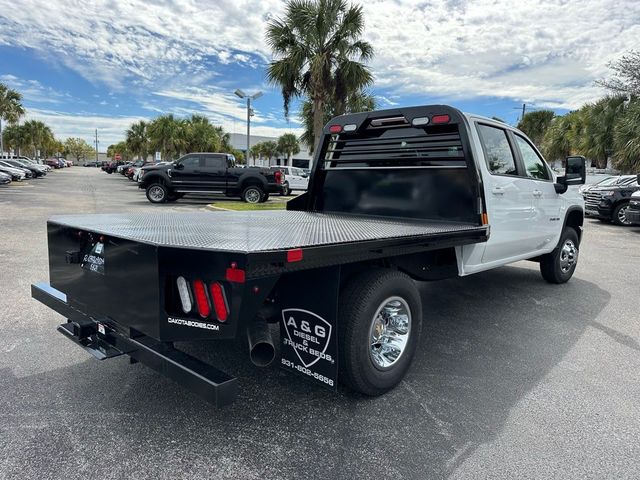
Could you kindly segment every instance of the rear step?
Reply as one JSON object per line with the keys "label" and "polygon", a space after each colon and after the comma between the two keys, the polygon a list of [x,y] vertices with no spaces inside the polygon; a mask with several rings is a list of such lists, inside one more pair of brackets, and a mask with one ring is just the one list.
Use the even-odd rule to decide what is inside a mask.
{"label": "rear step", "polygon": [[39,283],[31,286],[32,297],[68,318],[68,322],[59,326],[57,330],[78,345],[100,360],[126,354],[193,391],[218,407],[233,403],[237,394],[237,379],[175,348],[170,344],[159,342],[147,336],[142,335],[130,338],[99,322],[72,307],[66,300],[66,296],[46,283]]}

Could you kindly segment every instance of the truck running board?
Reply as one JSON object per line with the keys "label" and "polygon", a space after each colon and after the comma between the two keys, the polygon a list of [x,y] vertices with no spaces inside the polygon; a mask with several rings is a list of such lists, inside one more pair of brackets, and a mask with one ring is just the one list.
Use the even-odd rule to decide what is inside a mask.
{"label": "truck running board", "polygon": [[95,357],[101,360],[125,354],[157,371],[196,393],[208,401],[219,407],[232,403],[237,396],[237,379],[196,358],[176,349],[170,344],[159,342],[147,336],[141,335],[132,338],[124,335],[109,326],[94,319],[70,305],[66,300],[66,296],[45,282],[31,285],[32,297],[68,318],[68,322],[59,326],[57,330]]}

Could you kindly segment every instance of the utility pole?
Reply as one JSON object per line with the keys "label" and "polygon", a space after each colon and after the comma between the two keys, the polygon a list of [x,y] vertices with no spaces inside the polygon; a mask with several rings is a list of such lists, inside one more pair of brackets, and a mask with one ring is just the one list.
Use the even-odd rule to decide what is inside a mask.
{"label": "utility pole", "polygon": [[526,112],[526,103],[523,103],[522,108],[522,115],[521,120],[525,118],[524,117]]}
{"label": "utility pole", "polygon": [[95,156],[96,164],[98,161],[98,138],[97,127],[95,130],[95,152],[96,152]]}
{"label": "utility pole", "polygon": [[[250,153],[250,123],[251,117],[253,113],[251,106],[251,100],[256,100],[264,94],[260,91],[252,95],[248,95],[243,90],[238,89],[233,93],[241,99],[247,98],[247,123],[246,156],[246,163],[248,166],[248,160]],[[255,164],[255,158],[254,160],[254,166]]]}

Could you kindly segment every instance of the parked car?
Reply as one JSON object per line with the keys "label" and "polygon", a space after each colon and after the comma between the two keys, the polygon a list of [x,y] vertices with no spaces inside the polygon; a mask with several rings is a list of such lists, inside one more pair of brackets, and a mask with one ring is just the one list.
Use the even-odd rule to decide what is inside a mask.
{"label": "parked car", "polygon": [[19,156],[15,158],[17,158],[24,161],[32,164],[41,166],[48,172],[52,170],[52,167],[46,164],[42,161],[37,161],[32,159],[28,157],[20,156]]}
{"label": "parked car", "polygon": [[117,168],[119,165],[118,163],[114,161],[110,161],[105,164],[101,167],[102,170],[109,174],[116,172]]}
{"label": "parked car", "polygon": [[614,183],[620,176],[608,176],[604,178],[597,181],[593,183],[582,185],[578,188],[578,192],[584,196],[587,191],[594,187],[599,186],[605,186],[609,184]]}
{"label": "parked car", "polygon": [[138,187],[145,189],[147,197],[151,203],[159,203],[176,200],[185,194],[194,193],[209,194],[220,193],[230,196],[238,196],[248,203],[255,203],[267,201],[270,193],[280,193],[282,189],[282,174],[279,170],[273,171],[268,168],[250,168],[244,169],[236,167],[235,159],[233,155],[225,153],[203,153],[193,153],[185,155],[175,162],[168,164],[147,167]]}
{"label": "parked car", "polygon": [[8,168],[13,168],[17,170],[21,171],[25,174],[25,178],[29,179],[34,177],[34,175],[32,171],[26,168],[19,166],[12,165],[12,164],[6,161],[2,160],[0,160],[0,165],[1,165]]}
{"label": "parked car", "polygon": [[585,216],[598,218],[602,221],[612,222],[617,225],[631,225],[626,216],[629,206],[630,198],[633,193],[640,189],[636,175],[624,175],[617,178],[615,182],[602,186],[593,187],[585,193]]}
{"label": "parked car", "polygon": [[45,158],[44,163],[54,169],[58,169],[61,168],[60,163],[56,160],[58,159],[51,158],[50,159],[46,159]]}
{"label": "parked car", "polygon": [[96,167],[98,166],[98,162],[94,161],[89,161],[84,164],[84,167]]}
{"label": "parked car", "polygon": [[29,170],[33,174],[34,178],[45,176],[48,172],[42,166],[33,164],[15,159],[2,160],[2,161],[17,168],[21,168]]}
{"label": "parked car", "polygon": [[11,167],[3,165],[0,161],[0,172],[10,175],[13,181],[21,181],[26,178],[26,174],[24,170]]}
{"label": "parked car", "polygon": [[282,195],[289,195],[293,191],[307,191],[309,179],[303,169],[291,166],[271,166],[270,169],[275,170],[279,170],[284,174],[283,183]]}
{"label": "parked car", "polygon": [[[627,219],[631,225],[640,225],[640,189],[632,193],[629,200],[629,207],[625,214]],[[640,184],[640,173],[637,176],[637,183]]]}
{"label": "parked car", "polygon": [[12,182],[12,178],[11,175],[3,172],[0,172],[0,185],[3,185],[8,184]]}
{"label": "parked car", "polygon": [[132,166],[134,162],[128,162],[121,164],[116,168],[116,172],[121,174],[124,175],[125,175],[128,168]]}

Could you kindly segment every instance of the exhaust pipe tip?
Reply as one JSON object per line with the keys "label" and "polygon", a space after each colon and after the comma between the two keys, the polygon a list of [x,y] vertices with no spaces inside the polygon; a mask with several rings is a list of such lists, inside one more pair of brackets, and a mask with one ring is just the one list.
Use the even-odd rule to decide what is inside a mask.
{"label": "exhaust pipe tip", "polygon": [[271,364],[275,357],[275,349],[273,345],[265,342],[263,342],[255,345],[250,351],[250,358],[254,365],[261,367],[265,367]]}
{"label": "exhaust pipe tip", "polygon": [[275,358],[275,349],[269,327],[266,321],[254,321],[247,327],[247,333],[249,344],[249,352],[250,358],[253,364],[259,367],[265,367],[271,364]]}

